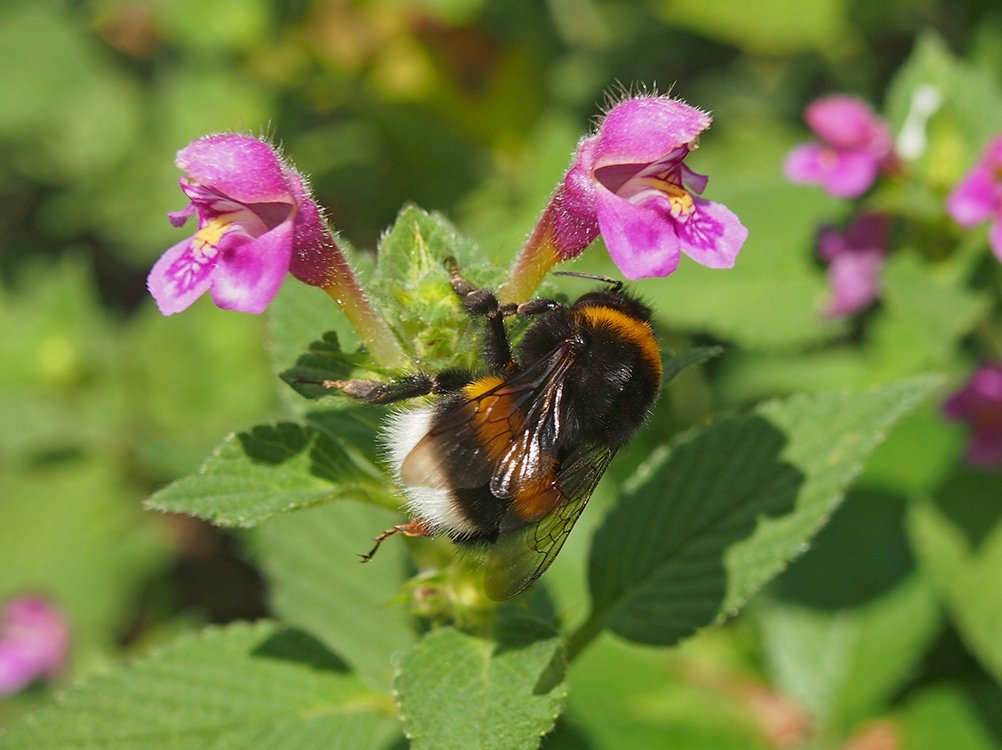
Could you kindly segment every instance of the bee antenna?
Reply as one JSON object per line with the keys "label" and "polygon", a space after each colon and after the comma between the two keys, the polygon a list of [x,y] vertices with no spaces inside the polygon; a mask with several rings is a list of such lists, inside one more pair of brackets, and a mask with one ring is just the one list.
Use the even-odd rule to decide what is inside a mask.
{"label": "bee antenna", "polygon": [[623,286],[623,281],[602,275],[572,271],[555,271],[551,275],[568,276],[582,278],[610,284],[613,292],[617,292],[621,290]]}

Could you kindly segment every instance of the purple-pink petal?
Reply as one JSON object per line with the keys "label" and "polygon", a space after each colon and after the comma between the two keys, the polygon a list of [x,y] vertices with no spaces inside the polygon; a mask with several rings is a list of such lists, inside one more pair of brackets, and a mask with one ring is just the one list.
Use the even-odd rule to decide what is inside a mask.
{"label": "purple-pink petal", "polygon": [[854,97],[837,95],[822,98],[814,101],[805,110],[805,120],[811,129],[827,143],[837,148],[848,149],[862,148],[867,146],[884,126],[867,104]]}
{"label": "purple-pink petal", "polygon": [[21,597],[7,602],[0,614],[0,695],[16,693],[39,678],[54,679],[64,669],[69,647],[69,626],[63,614],[53,605],[41,597]]}
{"label": "purple-pink petal", "polygon": [[740,250],[747,238],[748,231],[733,212],[722,204],[698,198],[694,199],[695,209],[687,220],[676,225],[681,251],[695,261],[708,268],[720,269],[733,267]]}
{"label": "purple-pink petal", "polygon": [[989,362],[980,365],[964,385],[950,396],[943,405],[943,413],[951,419],[965,421],[970,425],[971,436],[966,455],[967,460],[974,465],[984,467],[1002,465],[1002,363]]}
{"label": "purple-pink petal", "polygon": [[680,242],[673,222],[666,217],[666,208],[659,202],[653,199],[636,205],[605,190],[599,190],[596,196],[598,221],[604,241],[611,257],[618,267],[628,279],[666,276],[674,272],[678,265],[680,254]]}
{"label": "purple-pink petal", "polygon": [[826,310],[826,314],[833,317],[849,316],[867,307],[878,295],[880,288],[880,273],[884,264],[884,253],[878,250],[843,253],[833,258],[828,270],[828,280],[832,295]]}
{"label": "purple-pink petal", "polygon": [[814,143],[801,145],[791,150],[784,163],[784,172],[790,181],[799,184],[821,185],[833,196],[843,198],[855,198],[864,193],[873,183],[876,178],[879,167],[878,161],[872,156],[864,152],[854,151],[838,151],[830,147]]}
{"label": "purple-pink petal", "polygon": [[291,222],[286,222],[256,238],[234,238],[230,243],[220,246],[220,258],[211,280],[211,291],[214,303],[220,308],[250,313],[262,313],[277,293],[289,267],[292,255],[293,226]]}
{"label": "purple-pink petal", "polygon": [[656,161],[680,146],[690,143],[704,130],[710,126],[712,119],[708,114],[679,100],[661,96],[630,98],[616,105],[607,113],[599,128],[595,150],[594,166],[599,167],[611,164],[642,164]]}
{"label": "purple-pink petal", "polygon": [[173,246],[164,253],[152,268],[147,279],[147,286],[161,313],[168,316],[185,310],[209,288],[213,271],[217,260],[196,256],[192,248],[193,238],[188,238]]}
{"label": "purple-pink petal", "polygon": [[292,202],[292,197],[284,177],[281,161],[273,148],[268,144],[250,136],[231,133],[222,133],[199,138],[180,151],[176,159],[177,166],[197,183],[212,186],[214,190],[240,203]]}
{"label": "purple-pink petal", "polygon": [[1002,208],[1002,199],[999,194],[1000,188],[988,169],[982,165],[978,165],[956,186],[947,199],[947,211],[953,220],[963,227],[970,227],[987,220]]}

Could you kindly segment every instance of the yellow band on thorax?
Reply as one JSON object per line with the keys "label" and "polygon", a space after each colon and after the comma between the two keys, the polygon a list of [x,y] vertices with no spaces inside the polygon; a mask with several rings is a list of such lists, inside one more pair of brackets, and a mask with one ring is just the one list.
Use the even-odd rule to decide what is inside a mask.
{"label": "yellow band on thorax", "polygon": [[602,306],[585,306],[576,311],[590,324],[597,327],[603,326],[614,329],[617,333],[634,344],[640,349],[643,358],[660,382],[662,371],[662,364],[660,352],[653,330],[648,322],[630,316],[614,308]]}

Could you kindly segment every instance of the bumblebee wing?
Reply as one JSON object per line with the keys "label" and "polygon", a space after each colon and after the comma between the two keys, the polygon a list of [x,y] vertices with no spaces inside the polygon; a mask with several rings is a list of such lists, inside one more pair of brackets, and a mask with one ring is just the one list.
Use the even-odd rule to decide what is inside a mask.
{"label": "bumblebee wing", "polygon": [[605,446],[591,446],[574,451],[562,462],[554,483],[562,498],[549,514],[534,523],[519,526],[518,518],[510,511],[508,520],[513,528],[502,532],[486,551],[485,590],[490,599],[501,601],[521,593],[547,570],[557,555],[578,518],[584,509],[615,454],[615,449]]}
{"label": "bumblebee wing", "polygon": [[523,484],[553,462],[555,440],[559,437],[560,421],[553,411],[559,408],[563,379],[571,361],[568,345],[561,345],[533,365],[490,386],[434,417],[430,428],[403,459],[400,469],[401,479],[409,486],[439,488],[476,488],[489,484],[497,497],[510,497],[512,486]]}

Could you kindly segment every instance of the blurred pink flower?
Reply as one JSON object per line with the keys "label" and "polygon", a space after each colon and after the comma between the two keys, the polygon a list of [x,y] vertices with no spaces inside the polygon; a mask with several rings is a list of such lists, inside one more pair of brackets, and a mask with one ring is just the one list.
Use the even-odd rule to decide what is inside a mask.
{"label": "blurred pink flower", "polygon": [[843,198],[856,198],[870,188],[880,173],[892,171],[898,165],[890,132],[886,124],[865,102],[850,96],[831,96],[814,101],[805,110],[805,120],[821,141],[796,146],[786,157],[784,171],[788,179],[799,184],[821,185],[832,196]]}
{"label": "blurred pink flower", "polygon": [[682,252],[708,268],[731,268],[747,236],[747,230],[726,206],[699,198],[709,179],[692,171],[683,161],[697,146],[699,134],[711,124],[711,116],[677,99],[661,96],[639,96],[618,103],[604,116],[596,132],[580,141],[573,163],[544,213],[533,239],[545,232],[560,261],[577,256],[600,232],[614,262],[628,279],[670,275],[677,267]]}
{"label": "blurred pink flower", "polygon": [[965,421],[970,425],[971,435],[966,454],[967,461],[974,466],[993,467],[1002,464],[1002,362],[989,362],[981,365],[971,376],[965,385],[950,396],[943,406],[944,413],[951,419]]}
{"label": "blurred pink flower", "polygon": [[231,132],[198,138],[178,153],[176,163],[187,176],[180,179],[181,188],[191,202],[185,209],[168,214],[171,223],[180,228],[193,214],[198,218],[197,233],[166,251],[151,270],[146,283],[161,312],[167,316],[185,309],[210,288],[214,303],[221,308],[260,314],[276,294],[288,271],[307,283],[321,287],[329,281],[330,256],[337,251],[329,231],[300,174],[280,157],[271,145],[252,137]]}
{"label": "blurred pink flower", "polygon": [[0,695],[16,693],[39,678],[52,680],[64,669],[69,646],[69,626],[63,614],[45,599],[38,597],[21,597],[7,601],[0,613]]}
{"label": "blurred pink flower", "polygon": [[828,278],[832,296],[826,308],[826,314],[832,317],[843,317],[851,315],[863,309],[877,298],[880,287],[880,274],[886,258],[891,218],[886,214],[864,213],[853,220],[843,232],[829,226],[820,229],[818,241],[820,258],[829,263]]}
{"label": "blurred pink flower", "polygon": [[988,145],[981,159],[953,190],[947,200],[947,212],[961,226],[967,228],[988,220],[992,221],[989,233],[989,243],[997,258],[1002,262],[1002,136],[998,136]]}

